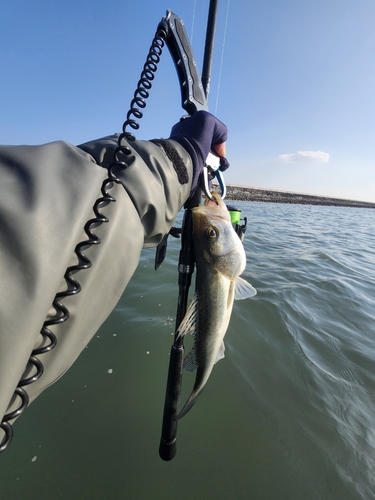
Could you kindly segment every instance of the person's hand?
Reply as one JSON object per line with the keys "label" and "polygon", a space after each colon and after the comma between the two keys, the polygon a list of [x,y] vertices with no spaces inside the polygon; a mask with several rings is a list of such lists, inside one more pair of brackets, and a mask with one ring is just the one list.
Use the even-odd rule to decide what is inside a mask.
{"label": "person's hand", "polygon": [[226,153],[226,142],[228,134],[227,128],[224,124],[211,114],[205,111],[198,111],[193,115],[182,120],[173,127],[169,139],[173,140],[181,144],[187,151],[190,155],[192,159],[194,171],[190,196],[194,194],[198,184],[200,175],[203,170],[208,154],[211,149],[221,158],[220,163],[220,170],[224,171],[230,166],[225,157]]}

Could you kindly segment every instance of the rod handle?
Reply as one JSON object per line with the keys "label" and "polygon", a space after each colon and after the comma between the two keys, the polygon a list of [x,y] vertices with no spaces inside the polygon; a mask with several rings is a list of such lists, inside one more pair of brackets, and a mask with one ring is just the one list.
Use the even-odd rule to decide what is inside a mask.
{"label": "rod handle", "polygon": [[171,350],[165,401],[163,418],[162,433],[159,448],[159,455],[162,460],[169,461],[173,459],[176,453],[177,448],[176,444],[177,438],[178,410],[181,388],[182,374],[184,355],[184,348],[182,344],[179,345],[174,343]]}

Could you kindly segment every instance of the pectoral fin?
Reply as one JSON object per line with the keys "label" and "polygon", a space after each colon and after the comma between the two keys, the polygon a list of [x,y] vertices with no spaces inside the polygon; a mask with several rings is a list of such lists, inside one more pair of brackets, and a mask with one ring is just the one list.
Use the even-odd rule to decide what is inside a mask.
{"label": "pectoral fin", "polygon": [[257,293],[256,289],[246,281],[243,279],[239,277],[237,277],[235,281],[234,299],[236,300],[240,300],[250,298],[256,295]]}

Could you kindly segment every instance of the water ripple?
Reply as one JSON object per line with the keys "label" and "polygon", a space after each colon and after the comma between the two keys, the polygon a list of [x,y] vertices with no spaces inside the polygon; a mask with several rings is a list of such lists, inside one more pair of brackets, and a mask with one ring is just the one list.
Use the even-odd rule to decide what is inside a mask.
{"label": "water ripple", "polygon": [[[236,331],[243,331],[247,339],[231,338],[229,346],[236,367],[248,384],[258,404],[262,405],[281,420],[292,419],[296,428],[300,427],[326,455],[346,483],[350,484],[363,499],[374,498],[375,444],[375,341],[375,237],[373,232],[375,211],[321,207],[285,207],[263,204],[244,204],[242,208],[249,219],[251,231],[245,244],[248,258],[246,277],[258,290],[258,296],[250,303],[236,306],[235,313]],[[250,344],[262,358],[258,362],[249,354]],[[250,369],[249,360],[257,367]],[[301,411],[305,406],[310,409],[306,412]],[[247,334],[244,324],[249,324]]]}

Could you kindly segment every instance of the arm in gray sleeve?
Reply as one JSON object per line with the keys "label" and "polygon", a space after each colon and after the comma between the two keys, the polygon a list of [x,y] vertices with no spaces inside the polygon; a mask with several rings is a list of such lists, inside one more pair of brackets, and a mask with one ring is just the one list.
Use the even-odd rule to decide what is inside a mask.
{"label": "arm in gray sleeve", "polygon": [[[184,148],[177,141],[155,140],[153,141],[136,141],[130,145],[134,154],[129,157],[124,155],[120,160],[124,160],[128,166],[127,170],[117,167],[113,169],[114,173],[121,181],[125,190],[133,202],[144,228],[145,241],[143,246],[148,247],[157,245],[165,234],[169,232],[177,213],[188,197],[191,189],[191,182],[193,170],[191,159]],[[91,155],[99,165],[107,167],[112,163],[114,150],[117,145],[118,136],[114,135],[95,141],[78,146]]]}
{"label": "arm in gray sleeve", "polygon": [[[71,289],[63,277],[67,268],[80,262],[75,252],[77,244],[88,239],[84,227],[88,220],[96,218],[92,207],[102,195],[101,186],[108,173],[105,168],[112,159],[117,137],[113,136],[77,147],[63,142],[57,142],[40,146],[18,146],[0,147],[0,274],[1,278],[0,301],[0,421],[19,405],[19,397],[14,397],[14,392],[20,380],[33,375],[36,369],[29,361],[32,351],[42,343],[41,330],[45,321],[56,315],[56,309],[52,306],[56,293]],[[189,196],[193,169],[191,158],[179,143],[172,141],[160,141],[165,146],[146,141],[137,141],[131,144],[132,153],[126,160],[129,166],[125,169],[115,167],[114,172],[122,184],[110,183],[107,190],[116,202],[102,202],[98,207],[109,222],[94,223],[90,228],[100,240],[100,244],[88,244],[81,249],[91,264],[73,275],[81,286],[81,292],[63,298],[62,303],[69,309],[69,318],[60,324],[49,327],[57,339],[57,346],[49,352],[36,356],[44,364],[44,373],[36,382],[24,387],[31,401],[56,380],[68,369],[116,305],[137,266],[142,247],[157,245],[173,224],[176,214]],[[0,428],[0,442],[4,435]]]}

